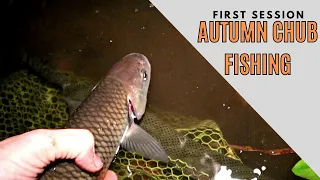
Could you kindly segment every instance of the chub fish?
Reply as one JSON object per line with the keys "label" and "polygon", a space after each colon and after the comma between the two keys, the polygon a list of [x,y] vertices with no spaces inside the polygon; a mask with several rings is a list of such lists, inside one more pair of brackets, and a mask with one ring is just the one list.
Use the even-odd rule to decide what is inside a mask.
{"label": "chub fish", "polygon": [[[104,170],[108,169],[118,151],[120,146],[127,150],[134,152],[146,158],[151,159],[168,162],[168,156],[160,144],[149,134],[134,122],[135,119],[140,120],[145,112],[147,100],[147,95],[149,87],[151,75],[151,66],[148,60],[144,55],[137,53],[131,53],[115,64],[114,64],[105,77],[98,82],[89,95],[77,108],[71,115],[67,128],[75,128],[88,129],[93,133],[95,140],[95,149],[102,159],[104,164],[103,168]],[[92,174],[79,169],[73,162],[63,161],[51,168],[42,175],[41,179],[98,179],[104,175],[101,170],[99,177],[97,173]]]}

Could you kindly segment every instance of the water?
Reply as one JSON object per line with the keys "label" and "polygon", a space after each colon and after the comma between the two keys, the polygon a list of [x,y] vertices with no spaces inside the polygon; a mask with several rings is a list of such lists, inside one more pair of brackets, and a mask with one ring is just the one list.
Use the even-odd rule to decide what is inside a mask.
{"label": "water", "polygon": [[[284,148],[289,147],[211,66],[162,15],[158,10],[147,1],[139,0],[112,0],[108,1],[98,0],[88,1],[84,0],[74,1],[49,0],[44,2],[39,0],[27,1],[15,0],[10,4],[11,12],[4,17],[1,33],[3,40],[1,46],[2,59],[9,57],[13,60],[5,66],[1,64],[1,75],[4,76],[17,67],[17,61],[13,56],[18,47],[24,47],[29,54],[39,56],[45,56],[49,58],[51,63],[61,69],[73,71],[79,75],[88,77],[96,81],[102,77],[115,61],[127,54],[133,52],[139,52],[145,54],[150,60],[152,67],[152,77],[148,104],[192,117],[215,119],[221,128],[224,135],[230,144],[243,145],[249,145],[259,149],[267,149]],[[300,158],[295,154],[279,156],[273,156],[251,152],[237,152],[243,162],[254,169],[263,167],[267,167],[263,173],[276,179],[299,179],[291,172],[291,168]]]}

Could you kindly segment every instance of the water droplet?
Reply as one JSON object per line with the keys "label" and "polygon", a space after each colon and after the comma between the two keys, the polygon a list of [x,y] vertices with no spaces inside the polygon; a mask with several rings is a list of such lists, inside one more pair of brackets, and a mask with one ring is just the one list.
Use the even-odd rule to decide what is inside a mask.
{"label": "water droplet", "polygon": [[178,138],[180,142],[180,148],[183,148],[184,147],[187,140],[186,137],[182,136],[184,137],[178,137]]}
{"label": "water droplet", "polygon": [[252,171],[255,173],[259,175],[260,176],[261,175],[261,171],[258,169],[256,168]]}
{"label": "water droplet", "polygon": [[263,165],[261,168],[262,171],[265,171],[266,169],[265,165],[264,167]]}
{"label": "water droplet", "polygon": [[151,2],[149,5],[149,8],[153,8],[154,6]]}
{"label": "water droplet", "polygon": [[108,41],[111,43],[114,41],[110,40]]}
{"label": "water droplet", "polygon": [[136,9],[135,8],[135,12],[138,12],[140,10]]}

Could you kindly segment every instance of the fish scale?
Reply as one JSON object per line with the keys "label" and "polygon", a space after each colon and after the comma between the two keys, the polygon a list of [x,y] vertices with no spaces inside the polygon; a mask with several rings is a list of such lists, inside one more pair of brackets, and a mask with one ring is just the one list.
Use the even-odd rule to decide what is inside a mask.
{"label": "fish scale", "polygon": [[[127,93],[123,84],[115,78],[107,76],[101,81],[71,117],[67,128],[85,128],[91,131],[95,138],[96,151],[104,161],[104,169],[108,169],[116,153],[116,151],[120,145],[120,141],[124,133],[126,128],[129,124],[128,119]],[[73,162],[62,162],[47,170],[41,179],[45,180],[58,179],[62,180],[77,179],[97,179],[97,174],[88,173],[80,169]]]}

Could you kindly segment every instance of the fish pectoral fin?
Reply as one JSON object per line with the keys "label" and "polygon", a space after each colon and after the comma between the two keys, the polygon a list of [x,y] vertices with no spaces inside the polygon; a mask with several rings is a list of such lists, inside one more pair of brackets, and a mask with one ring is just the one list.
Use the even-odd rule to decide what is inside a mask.
{"label": "fish pectoral fin", "polygon": [[129,130],[126,135],[121,144],[121,146],[125,149],[129,151],[134,152],[148,159],[161,161],[164,162],[168,163],[169,161],[168,156],[164,149],[163,148],[160,143],[159,143],[149,134],[139,126],[137,124],[133,123],[132,124]]}

